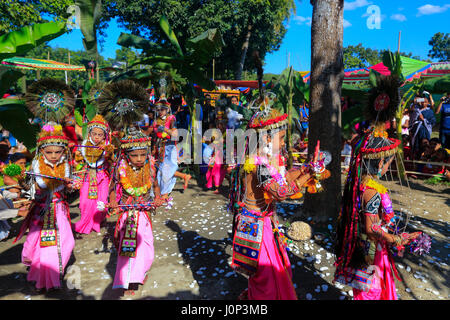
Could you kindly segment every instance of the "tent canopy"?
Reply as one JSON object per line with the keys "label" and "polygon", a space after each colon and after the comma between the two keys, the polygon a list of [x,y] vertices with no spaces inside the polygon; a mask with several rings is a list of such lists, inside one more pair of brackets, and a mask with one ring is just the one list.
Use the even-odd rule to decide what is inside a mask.
{"label": "tent canopy", "polygon": [[[431,63],[418,60],[402,56],[401,55],[402,67],[402,71],[403,75],[408,82],[418,78],[426,78],[439,77],[450,74],[450,62],[445,62]],[[389,70],[382,62],[367,68],[353,68],[344,70],[345,73],[344,78],[344,83],[349,83],[361,81],[368,81],[370,70],[376,71],[384,75],[391,75]],[[310,73],[307,73],[303,78],[305,82],[309,82],[310,78]]]}
{"label": "tent canopy", "polygon": [[85,67],[83,66],[72,65],[64,63],[51,60],[37,59],[33,58],[17,57],[13,57],[2,60],[1,64],[8,67],[23,69],[28,70],[54,70],[77,71],[86,71]]}

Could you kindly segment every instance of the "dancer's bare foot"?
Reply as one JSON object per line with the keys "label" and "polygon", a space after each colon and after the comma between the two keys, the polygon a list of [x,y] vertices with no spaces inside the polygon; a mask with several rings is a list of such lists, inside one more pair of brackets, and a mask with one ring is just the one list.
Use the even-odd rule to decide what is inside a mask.
{"label": "dancer's bare foot", "polygon": [[219,194],[220,192],[218,188],[216,188],[213,193],[215,194]]}
{"label": "dancer's bare foot", "polygon": [[184,191],[188,186],[189,180],[192,178],[191,175],[187,174],[185,174],[183,178],[185,180],[184,185]]}
{"label": "dancer's bare foot", "polygon": [[133,290],[125,290],[124,292],[124,296],[133,296],[135,295],[135,291]]}
{"label": "dancer's bare foot", "polygon": [[148,279],[148,275],[146,275],[143,281],[143,285],[146,283]]}

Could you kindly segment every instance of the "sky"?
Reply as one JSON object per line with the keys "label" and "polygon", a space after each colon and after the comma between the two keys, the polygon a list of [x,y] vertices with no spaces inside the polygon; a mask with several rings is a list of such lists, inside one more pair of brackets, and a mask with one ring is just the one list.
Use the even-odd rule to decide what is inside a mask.
{"label": "sky", "polygon": [[[344,6],[344,46],[361,44],[365,47],[375,49],[389,49],[396,52],[398,46],[399,32],[401,32],[400,50],[407,53],[411,52],[415,56],[419,56],[424,60],[428,58],[428,52],[431,48],[428,42],[436,32],[450,33],[450,0],[346,0]],[[290,64],[298,71],[310,71],[311,28],[312,6],[309,0],[296,0],[296,13],[292,15],[287,24],[288,30],[278,51],[268,54],[265,61],[264,72],[278,74]],[[115,58],[115,51],[121,47],[116,42],[121,32],[129,32],[125,29],[120,27],[116,21],[111,21],[106,31],[107,37],[100,54],[106,58]],[[68,48],[72,50],[83,50],[82,35],[78,28],[69,33],[61,36],[49,42],[50,46],[55,47]]]}

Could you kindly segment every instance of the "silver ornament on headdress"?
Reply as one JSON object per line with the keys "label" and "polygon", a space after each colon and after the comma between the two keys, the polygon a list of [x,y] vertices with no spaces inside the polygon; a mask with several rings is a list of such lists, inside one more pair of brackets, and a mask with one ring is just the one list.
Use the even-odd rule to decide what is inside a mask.
{"label": "silver ornament on headdress", "polygon": [[113,110],[119,114],[120,115],[124,115],[130,112],[135,110],[135,106],[133,100],[126,98],[124,99],[120,99],[114,106]]}

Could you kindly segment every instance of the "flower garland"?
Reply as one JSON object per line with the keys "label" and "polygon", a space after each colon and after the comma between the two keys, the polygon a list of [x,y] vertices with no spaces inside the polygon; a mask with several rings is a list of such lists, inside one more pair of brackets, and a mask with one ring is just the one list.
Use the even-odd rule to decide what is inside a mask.
{"label": "flower garland", "polygon": [[[81,152],[84,158],[84,159],[90,167],[94,167],[97,165],[101,166],[101,163],[98,163],[99,161],[102,162],[101,156],[104,154],[105,142],[103,141],[97,145],[100,148],[81,148]],[[84,141],[83,144],[86,146],[95,146],[89,139],[88,141]]]}
{"label": "flower garland", "polygon": [[[44,155],[39,156],[38,168],[38,172],[44,175],[53,176],[59,178],[69,177],[68,176],[67,164],[66,160],[61,163],[57,164],[53,167],[45,163]],[[65,182],[55,179],[46,178],[42,177],[43,182],[48,189],[53,190],[65,184],[63,183]]]}
{"label": "flower garland", "polygon": [[[119,170],[120,182],[126,192],[130,195],[138,197],[145,194],[151,189],[152,183],[150,177],[150,163],[146,163],[143,168],[142,168],[136,172],[130,166],[125,159],[122,159],[119,164]],[[138,178],[140,178],[139,180],[144,181],[143,185],[137,186],[139,182],[138,183]]]}

